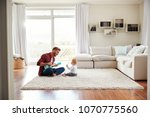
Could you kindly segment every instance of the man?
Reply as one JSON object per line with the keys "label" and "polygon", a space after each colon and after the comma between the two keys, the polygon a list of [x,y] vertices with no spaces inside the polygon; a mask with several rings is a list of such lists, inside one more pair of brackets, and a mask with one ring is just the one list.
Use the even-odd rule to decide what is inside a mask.
{"label": "man", "polygon": [[[64,70],[64,67],[56,68],[52,68],[59,65],[54,63],[55,59],[55,58],[59,53],[61,50],[60,48],[56,47],[55,46],[52,50],[52,52],[44,54],[43,54],[37,63],[38,66],[40,66],[38,75],[41,76],[55,76],[60,74],[64,72],[65,68]],[[45,68],[43,67],[47,65],[51,66],[49,67],[45,69]]]}

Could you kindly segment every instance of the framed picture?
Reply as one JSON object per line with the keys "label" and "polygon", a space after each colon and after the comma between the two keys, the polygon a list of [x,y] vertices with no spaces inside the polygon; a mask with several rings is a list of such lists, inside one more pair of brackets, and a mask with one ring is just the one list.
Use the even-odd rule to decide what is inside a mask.
{"label": "framed picture", "polygon": [[114,22],[114,28],[121,29],[123,29],[125,27],[124,24],[124,19],[115,19]]}
{"label": "framed picture", "polygon": [[112,28],[112,21],[100,21],[99,23],[99,27],[102,28]]}
{"label": "framed picture", "polygon": [[96,32],[96,24],[90,24],[89,27],[89,31],[92,32]]}
{"label": "framed picture", "polygon": [[139,32],[139,24],[127,24],[126,28],[126,32]]}

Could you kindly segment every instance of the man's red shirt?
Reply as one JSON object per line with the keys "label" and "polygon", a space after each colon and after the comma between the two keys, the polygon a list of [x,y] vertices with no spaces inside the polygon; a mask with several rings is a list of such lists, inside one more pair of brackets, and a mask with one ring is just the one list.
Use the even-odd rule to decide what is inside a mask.
{"label": "man's red shirt", "polygon": [[[52,62],[52,65],[54,63],[55,59],[56,58],[52,57],[52,53],[51,52],[49,53],[43,54],[39,60],[38,59],[37,65],[40,65],[41,62],[46,63]],[[42,72],[43,74],[44,66],[40,66],[39,69],[38,75],[41,76],[43,75]]]}

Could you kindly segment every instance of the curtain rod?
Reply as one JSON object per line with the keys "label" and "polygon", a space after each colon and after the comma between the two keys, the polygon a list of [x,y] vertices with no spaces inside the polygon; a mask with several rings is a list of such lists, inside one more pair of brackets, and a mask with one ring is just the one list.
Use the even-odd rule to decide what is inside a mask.
{"label": "curtain rod", "polygon": [[27,5],[24,3],[20,3],[14,2],[11,4],[22,5]]}
{"label": "curtain rod", "polygon": [[11,4],[21,5],[25,5],[27,7],[75,7],[76,4],[39,4],[25,3],[20,3],[14,2]]}

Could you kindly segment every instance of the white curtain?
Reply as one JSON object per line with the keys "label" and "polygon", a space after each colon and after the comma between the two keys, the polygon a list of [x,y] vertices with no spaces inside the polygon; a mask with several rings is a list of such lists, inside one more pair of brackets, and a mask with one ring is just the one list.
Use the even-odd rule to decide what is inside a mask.
{"label": "white curtain", "polygon": [[148,39],[150,39],[150,12],[149,14],[150,8],[150,0],[144,0],[144,7],[143,20],[143,24],[142,37],[142,44],[144,45],[148,45]]}
{"label": "white curtain", "polygon": [[77,48],[77,53],[88,53],[89,51],[89,39],[88,24],[88,20],[89,8],[87,4],[77,4],[76,7],[76,32]]}
{"label": "white curtain", "polygon": [[25,21],[25,5],[15,4],[13,4],[13,15],[12,28],[13,44],[13,54],[16,54],[25,59],[26,64],[27,63],[26,44],[26,36]]}

